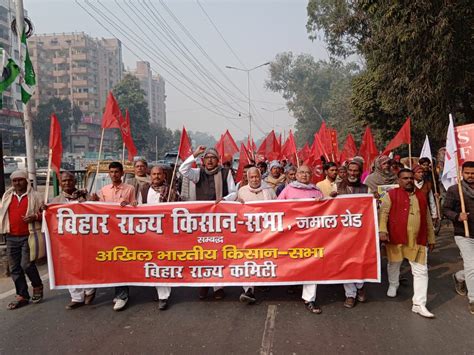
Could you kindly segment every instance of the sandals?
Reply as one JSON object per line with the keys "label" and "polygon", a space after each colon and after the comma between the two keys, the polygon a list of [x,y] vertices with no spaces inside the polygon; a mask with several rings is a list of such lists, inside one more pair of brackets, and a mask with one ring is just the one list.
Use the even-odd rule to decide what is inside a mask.
{"label": "sandals", "polygon": [[32,303],[38,303],[42,300],[43,296],[43,286],[38,286],[40,287],[34,287],[33,290],[33,295],[31,299]]}
{"label": "sandals", "polygon": [[313,301],[309,302],[305,302],[305,305],[306,307],[311,313],[316,314],[321,314],[322,312],[322,310],[320,306],[318,305]]}
{"label": "sandals", "polygon": [[20,308],[29,304],[29,301],[26,299],[20,296],[17,296],[15,301],[10,302],[7,306],[8,311],[9,310],[12,310]]}

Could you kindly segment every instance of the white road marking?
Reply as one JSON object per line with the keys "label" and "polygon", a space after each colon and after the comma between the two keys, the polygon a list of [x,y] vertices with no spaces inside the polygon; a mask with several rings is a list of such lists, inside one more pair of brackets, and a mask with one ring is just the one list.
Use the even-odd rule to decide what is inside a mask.
{"label": "white road marking", "polygon": [[268,308],[262,340],[261,344],[260,355],[267,355],[271,354],[273,343],[274,334],[275,326],[275,322],[277,311],[277,305],[269,305]]}
{"label": "white road marking", "polygon": [[[15,295],[16,291],[14,288],[10,290],[0,294],[0,300],[2,300],[13,295]],[[41,279],[42,281],[46,281],[50,278],[49,277],[47,273],[43,275],[42,274]]]}

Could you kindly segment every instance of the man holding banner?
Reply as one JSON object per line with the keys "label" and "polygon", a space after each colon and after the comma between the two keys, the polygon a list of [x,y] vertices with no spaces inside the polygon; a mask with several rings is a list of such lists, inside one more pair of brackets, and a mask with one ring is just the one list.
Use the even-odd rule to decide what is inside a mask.
{"label": "man holding banner", "polygon": [[[452,275],[455,283],[455,288],[457,293],[464,296],[467,295],[469,300],[469,312],[474,315],[474,161],[466,161],[462,166],[462,174],[463,180],[461,181],[462,191],[464,198],[466,212],[462,212],[461,205],[461,201],[458,186],[454,185],[448,188],[443,208],[444,215],[452,221],[454,225],[454,235],[455,241],[459,248],[464,264],[464,269]],[[466,236],[464,225],[465,220],[468,224],[469,236]]]}

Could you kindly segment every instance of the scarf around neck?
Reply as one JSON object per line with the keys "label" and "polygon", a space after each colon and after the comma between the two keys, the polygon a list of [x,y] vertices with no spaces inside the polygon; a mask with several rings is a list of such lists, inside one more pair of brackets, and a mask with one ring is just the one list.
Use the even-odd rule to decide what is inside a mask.
{"label": "scarf around neck", "polygon": [[471,199],[474,199],[474,190],[466,181],[462,180],[461,185],[462,183],[463,192],[464,190],[465,195]]}
{"label": "scarf around neck", "polygon": [[316,190],[320,191],[320,189],[313,184],[312,183],[308,184],[304,184],[300,182],[296,181],[294,181],[289,184],[289,185],[295,188],[303,190]]}

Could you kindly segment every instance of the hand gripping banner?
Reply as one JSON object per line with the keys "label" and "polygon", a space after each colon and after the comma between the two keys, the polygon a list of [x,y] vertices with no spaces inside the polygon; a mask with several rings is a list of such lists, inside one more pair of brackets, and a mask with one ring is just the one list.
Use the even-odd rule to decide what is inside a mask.
{"label": "hand gripping banner", "polygon": [[52,288],[85,287],[102,287],[122,285],[160,286],[277,285],[315,283],[380,282],[380,261],[375,201],[371,195],[351,195],[323,201],[303,200],[272,201],[243,204],[235,202],[183,202],[122,208],[118,205],[90,202],[49,206],[44,215],[47,239],[49,270]]}

